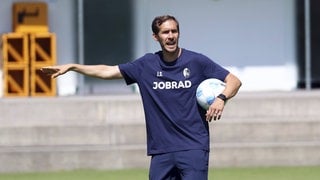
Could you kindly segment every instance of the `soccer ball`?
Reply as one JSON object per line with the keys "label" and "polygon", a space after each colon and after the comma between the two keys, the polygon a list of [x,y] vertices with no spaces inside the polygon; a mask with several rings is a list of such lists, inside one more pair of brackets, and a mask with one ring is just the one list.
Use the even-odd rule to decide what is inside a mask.
{"label": "soccer ball", "polygon": [[214,78],[209,78],[211,79],[207,79],[201,82],[197,88],[196,92],[196,96],[198,104],[204,109],[207,110],[209,107],[214,101],[217,96],[222,93],[225,88],[225,83],[218,79]]}

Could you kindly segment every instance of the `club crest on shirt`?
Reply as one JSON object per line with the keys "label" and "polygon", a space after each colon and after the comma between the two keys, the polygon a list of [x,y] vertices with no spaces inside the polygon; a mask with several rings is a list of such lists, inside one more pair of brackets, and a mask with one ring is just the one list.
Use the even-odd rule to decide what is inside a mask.
{"label": "club crest on shirt", "polygon": [[190,74],[190,70],[188,68],[184,68],[183,73],[183,77],[184,75],[185,79],[189,78]]}

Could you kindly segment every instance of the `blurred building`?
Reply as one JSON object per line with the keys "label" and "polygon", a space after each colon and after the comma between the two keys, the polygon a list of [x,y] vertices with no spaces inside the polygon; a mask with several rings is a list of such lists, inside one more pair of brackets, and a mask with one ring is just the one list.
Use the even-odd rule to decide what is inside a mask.
{"label": "blurred building", "polygon": [[[154,52],[160,49],[159,44],[152,39],[151,22],[156,15],[170,14],[176,16],[180,22],[181,30],[180,46],[185,48],[203,53],[239,76],[243,83],[242,91],[270,91],[275,90],[290,91],[305,87],[305,26],[304,19],[305,15],[304,0],[204,0],[200,1],[188,0],[93,0],[42,0],[48,4],[49,29],[57,35],[57,64],[73,63],[96,64],[117,64],[131,61],[149,52]],[[129,93],[134,91],[135,87],[127,87],[123,81],[105,81],[82,76],[71,72],[58,79],[58,95],[85,94]],[[316,70],[320,65],[317,61],[319,53],[315,51],[320,44],[318,39],[320,28],[315,21],[320,16],[316,9],[320,4],[315,0],[311,0],[311,63],[311,85],[315,88],[320,86],[320,74]],[[0,8],[0,34],[12,31],[12,4],[17,0],[2,0]],[[22,2],[40,2],[37,0],[29,1],[25,0]]]}

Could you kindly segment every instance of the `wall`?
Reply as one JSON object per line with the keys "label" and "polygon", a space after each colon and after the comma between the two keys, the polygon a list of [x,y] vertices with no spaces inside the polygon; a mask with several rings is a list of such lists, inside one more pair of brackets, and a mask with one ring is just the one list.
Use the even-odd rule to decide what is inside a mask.
{"label": "wall", "polygon": [[[0,173],[17,172],[52,171],[83,169],[110,169],[149,168],[151,158],[146,156],[146,132],[141,97],[137,94],[130,95],[80,96],[53,98],[4,98],[0,100]],[[221,120],[210,122],[211,149],[209,163],[210,167],[248,167],[289,166],[320,166],[320,116],[318,111],[320,104],[320,91],[305,92],[301,91],[294,92],[260,92],[240,93],[233,99],[229,101],[225,109]]]}
{"label": "wall", "polygon": [[[151,34],[150,25],[154,16],[165,14],[171,14],[177,17],[180,22],[181,28],[181,36],[180,43],[181,47],[191,49],[202,53],[210,57],[226,67],[236,74],[239,75],[243,82],[243,86],[241,90],[290,90],[295,89],[297,81],[296,58],[295,47],[296,38],[295,29],[295,1],[289,0],[243,0],[239,1],[229,0],[206,0],[198,1],[188,0],[178,1],[164,0],[160,1],[156,0],[136,0],[136,15],[138,24],[137,26],[138,46],[144,48],[139,50],[139,56],[145,51],[156,51],[160,48],[151,38]],[[146,34],[150,37],[142,37]]]}
{"label": "wall", "polygon": [[[243,0],[239,1],[229,0],[204,0],[200,1],[186,0],[134,0],[133,7],[134,8],[132,21],[134,25],[132,31],[134,35],[132,60],[147,53],[159,50],[159,46],[151,37],[151,31],[150,24],[155,15],[172,14],[177,17],[181,25],[181,36],[180,45],[185,48],[200,52],[210,57],[240,77],[243,82],[242,91],[269,90],[295,90],[297,82],[297,59],[295,51],[296,46],[295,13],[295,0]],[[49,15],[50,31],[57,33],[57,60],[59,64],[78,62],[77,41],[77,2],[82,2],[75,0],[45,0],[49,6]],[[60,95],[66,95],[75,94],[78,86],[76,73],[69,73],[58,79],[58,91]],[[11,31],[11,7],[14,0],[2,0],[0,8],[0,34]],[[114,83],[115,90],[124,88],[123,81]]]}

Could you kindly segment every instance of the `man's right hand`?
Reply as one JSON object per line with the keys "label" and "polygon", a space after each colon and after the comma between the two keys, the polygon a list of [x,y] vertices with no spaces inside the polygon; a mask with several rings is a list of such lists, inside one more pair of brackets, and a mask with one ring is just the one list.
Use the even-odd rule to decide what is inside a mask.
{"label": "man's right hand", "polygon": [[68,70],[69,72],[69,67],[66,65],[62,65],[60,66],[50,66],[42,67],[40,70],[44,73],[51,76],[51,78],[55,78],[66,73]]}

